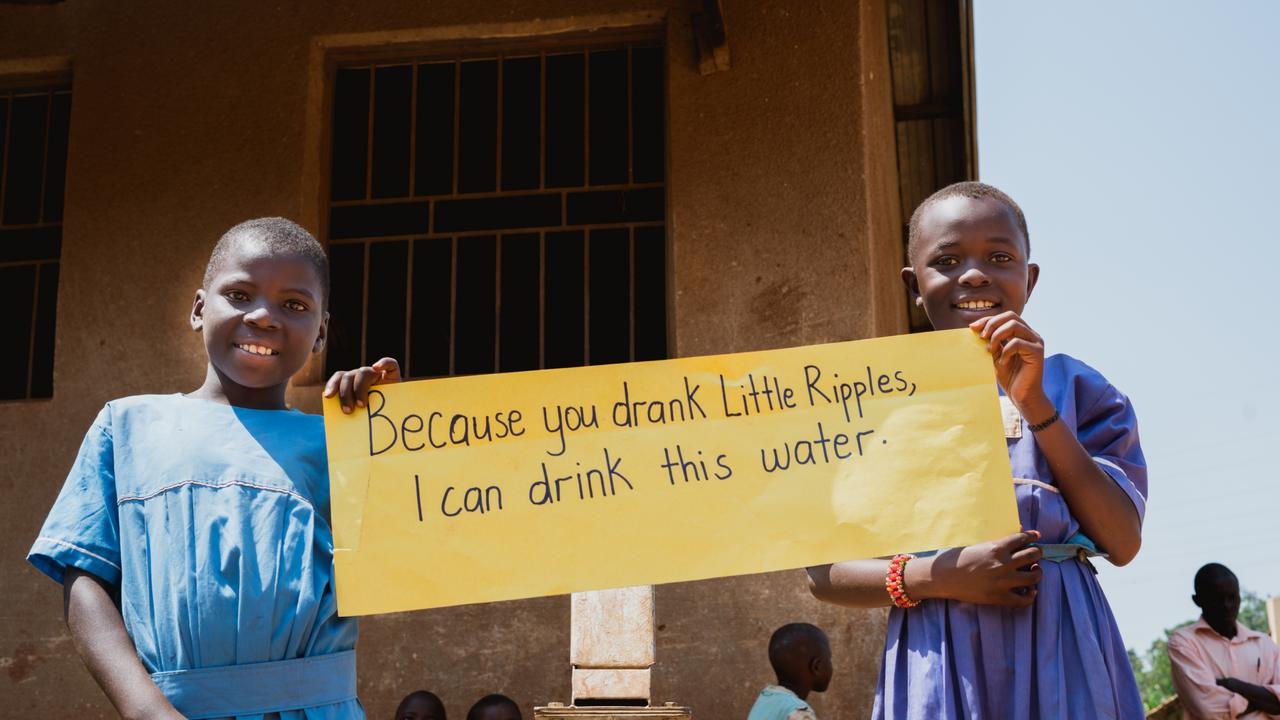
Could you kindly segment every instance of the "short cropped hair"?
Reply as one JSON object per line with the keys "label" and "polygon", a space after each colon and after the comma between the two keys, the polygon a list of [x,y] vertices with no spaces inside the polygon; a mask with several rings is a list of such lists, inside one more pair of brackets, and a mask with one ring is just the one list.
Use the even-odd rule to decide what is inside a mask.
{"label": "short cropped hair", "polygon": [[443,702],[435,693],[424,690],[418,690],[404,697],[397,708],[396,714],[397,718],[413,701],[418,700],[430,705],[443,720],[447,714]]}
{"label": "short cropped hair", "polygon": [[821,629],[811,623],[789,623],[778,628],[771,636],[768,648],[768,655],[771,666],[780,677],[789,677],[808,661],[810,657],[819,652],[823,646],[828,645],[828,638]]}
{"label": "short cropped hair", "polygon": [[958,197],[973,199],[991,199],[1005,206],[1014,216],[1016,223],[1024,238],[1026,250],[1030,254],[1030,242],[1028,229],[1024,214],[1019,205],[1008,194],[993,186],[975,181],[964,181],[949,185],[937,191],[924,200],[912,213],[909,224],[908,241],[908,263],[912,262],[918,249],[920,238],[920,226],[925,210],[933,204],[943,200]]}
{"label": "short cropped hair", "polygon": [[1221,579],[1228,577],[1238,582],[1236,575],[1227,567],[1219,563],[1208,563],[1200,568],[1194,576],[1193,585],[1195,594],[1199,595],[1211,593],[1211,585]]}
{"label": "short cropped hair", "polygon": [[311,233],[294,221],[281,217],[264,217],[241,222],[224,233],[215,245],[206,267],[202,282],[206,290],[226,258],[239,242],[250,240],[264,244],[274,253],[300,255],[312,264],[320,280],[322,292],[322,303],[327,306],[329,287],[329,263],[324,249]]}
{"label": "short cropped hair", "polygon": [[504,695],[495,693],[487,695],[478,700],[469,710],[467,716],[467,720],[479,720],[482,711],[491,707],[495,707],[508,706],[516,710],[517,715],[522,716],[520,712],[518,704],[510,698]]}

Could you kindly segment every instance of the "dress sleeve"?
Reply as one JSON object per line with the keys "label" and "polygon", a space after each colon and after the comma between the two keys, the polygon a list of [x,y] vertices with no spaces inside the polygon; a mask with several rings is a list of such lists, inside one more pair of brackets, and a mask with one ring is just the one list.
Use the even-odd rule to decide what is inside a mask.
{"label": "dress sleeve", "polygon": [[27,557],[28,561],[39,570],[60,584],[68,568],[74,567],[90,573],[112,584],[119,584],[121,576],[118,513],[116,501],[115,472],[110,406],[106,406],[98,415],[83,441],[77,457],[64,485]]}
{"label": "dress sleeve", "polygon": [[1136,415],[1130,401],[1111,384],[1103,384],[1087,407],[1078,417],[1077,435],[1081,444],[1100,468],[1110,476],[1125,492],[1133,503],[1141,522],[1144,518],[1148,490],[1146,462],[1140,445]]}
{"label": "dress sleeve", "polygon": [[1206,720],[1234,720],[1248,707],[1248,700],[1216,684],[1216,678],[1195,644],[1180,634],[1175,634],[1169,637],[1167,648],[1169,656],[1172,681],[1185,710],[1192,716]]}

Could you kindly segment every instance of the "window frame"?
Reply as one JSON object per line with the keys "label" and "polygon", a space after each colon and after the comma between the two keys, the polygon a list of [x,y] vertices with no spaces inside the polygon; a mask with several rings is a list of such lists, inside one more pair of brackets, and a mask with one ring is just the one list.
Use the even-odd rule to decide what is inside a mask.
{"label": "window frame", "polygon": [[[0,233],[54,231],[54,237],[47,241],[51,247],[39,256],[0,259],[0,269],[34,267],[33,285],[30,298],[31,318],[27,346],[25,389],[21,397],[0,397],[2,404],[52,401],[56,393],[53,370],[56,354],[58,287],[60,283],[62,236],[66,215],[65,192],[70,155],[71,117],[74,94],[71,73],[65,69],[52,72],[19,72],[0,75],[0,97],[5,100],[3,136],[0,136]],[[40,165],[39,194],[34,222],[4,224],[12,142],[13,103],[16,98],[47,95]],[[55,113],[53,104],[57,96],[66,96],[66,139],[64,143],[60,207],[57,220],[49,220],[46,215],[49,192],[50,133],[53,127]],[[47,379],[39,379],[40,383],[47,382],[47,394],[37,394],[37,367],[46,367]],[[52,296],[44,295],[49,272],[52,266]],[[50,315],[47,319],[47,337],[42,337],[41,319],[47,311]],[[39,350],[40,345],[47,345],[47,358]]]}
{"label": "window frame", "polygon": [[[636,228],[657,227],[662,233],[663,358],[674,356],[674,340],[671,261],[671,236],[669,230],[669,126],[668,49],[665,26],[656,25],[520,37],[391,44],[372,48],[346,48],[325,53],[323,59],[319,165],[318,200],[315,214],[318,234],[330,255],[335,245],[360,244],[364,245],[360,353],[365,364],[377,359],[368,355],[369,272],[370,248],[379,241],[414,241],[439,237],[433,222],[427,233],[333,239],[330,216],[334,207],[420,201],[428,198],[478,199],[530,195],[558,191],[566,197],[572,192],[660,187],[664,195],[660,221],[624,221],[604,227],[629,227],[631,291],[630,359],[635,360],[635,256]],[[416,195],[412,179],[407,196],[374,199],[369,191],[372,180],[372,143],[366,160],[366,192],[364,200],[333,200],[333,165],[334,105],[338,69],[365,66],[379,67],[447,62],[460,63],[477,60],[513,58],[540,55],[545,56],[637,47],[657,47],[662,54],[661,79],[662,174],[660,182],[636,183],[630,178],[622,185],[591,185],[588,178],[579,186],[558,188],[546,185],[546,77],[544,60],[540,99],[542,114],[538,187],[526,190],[502,190],[500,178],[492,192],[460,192],[457,176],[458,128],[457,83],[455,87],[454,126],[454,185],[449,196]],[[539,295],[545,296],[546,235],[559,231],[581,229],[583,245],[589,244],[589,231],[599,226],[587,224],[569,226],[562,205],[562,226],[444,232],[453,240],[451,279],[455,296],[457,291],[457,242],[465,236],[492,236],[500,248],[503,236],[529,233],[539,235]],[[447,375],[410,375],[412,357],[400,357],[404,376],[419,379],[454,376],[455,367],[454,329],[450,331],[450,369]],[[540,311],[538,335],[538,369],[546,368],[544,320]],[[495,367],[502,371],[500,363],[500,328],[495,328]],[[411,310],[406,313],[406,355],[410,349]],[[417,128],[412,133],[408,153],[416,154]],[[584,339],[584,365],[590,364],[589,340]],[[412,303],[413,281],[406,288],[406,304]],[[456,325],[456,304],[449,309],[451,326]],[[328,348],[317,364],[329,367]],[[584,314],[584,324],[591,324],[589,306]],[[501,256],[496,259],[500,283]],[[496,149],[501,167],[501,144]],[[628,147],[635,142],[628,132]],[[374,135],[371,121],[368,135]],[[417,121],[411,114],[411,127]],[[407,261],[412,263],[412,248]]]}

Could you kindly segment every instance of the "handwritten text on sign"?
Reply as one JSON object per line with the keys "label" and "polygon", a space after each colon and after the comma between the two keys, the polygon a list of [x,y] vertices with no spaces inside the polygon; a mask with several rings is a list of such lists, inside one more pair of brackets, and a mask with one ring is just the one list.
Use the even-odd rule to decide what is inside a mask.
{"label": "handwritten text on sign", "polygon": [[347,616],[770,571],[853,558],[967,544],[1015,532],[1018,526],[991,359],[968,329],[789,349],[642,363],[444,379],[378,387],[370,396],[368,407],[346,417],[332,399],[325,403],[339,608]]}

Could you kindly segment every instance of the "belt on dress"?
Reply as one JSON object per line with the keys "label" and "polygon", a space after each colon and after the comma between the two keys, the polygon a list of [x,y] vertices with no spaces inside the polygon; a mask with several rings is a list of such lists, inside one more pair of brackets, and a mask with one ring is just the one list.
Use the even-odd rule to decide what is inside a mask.
{"label": "belt on dress", "polygon": [[152,673],[151,678],[180,713],[191,720],[263,714],[332,704],[356,699],[356,652],[351,650],[331,654],[278,661]]}
{"label": "belt on dress", "polygon": [[1032,543],[1041,549],[1043,554],[1042,560],[1050,562],[1064,562],[1070,560],[1078,560],[1090,568],[1096,574],[1096,568],[1089,562],[1089,558],[1096,557],[1107,557],[1106,553],[1101,552],[1089,538],[1081,533],[1076,533],[1065,543]]}

